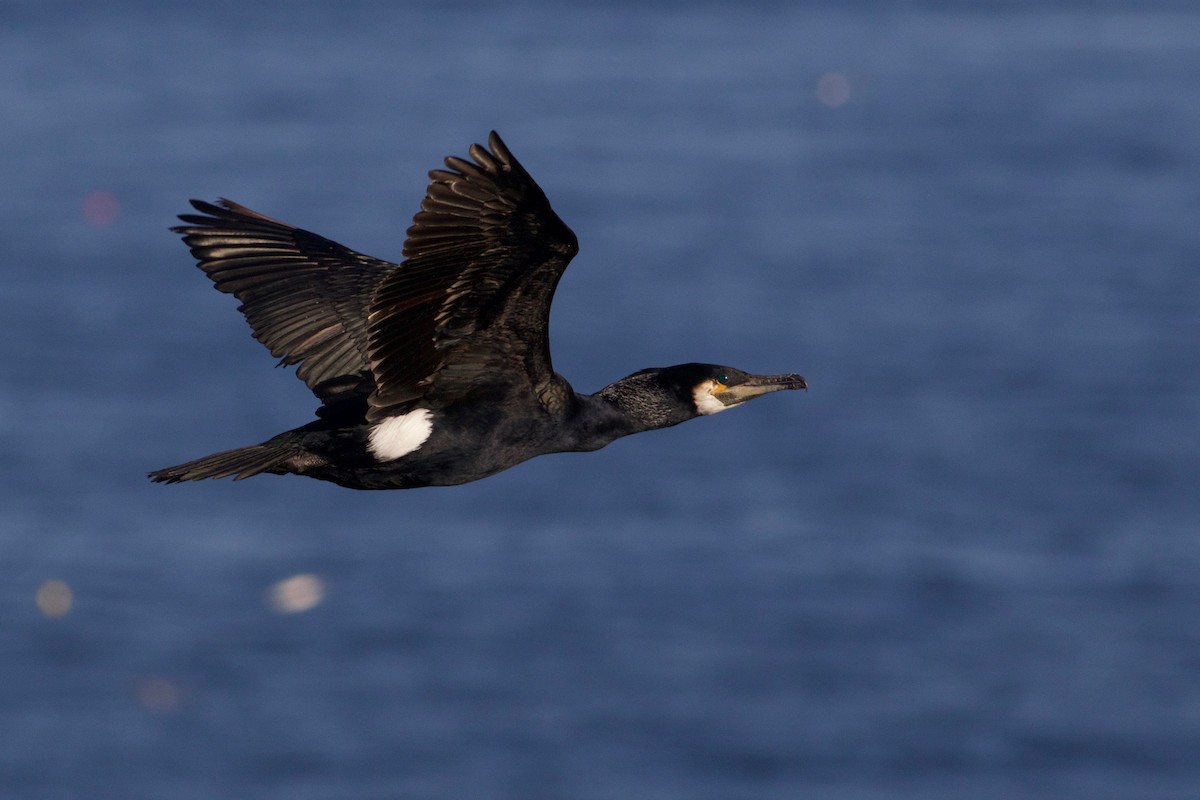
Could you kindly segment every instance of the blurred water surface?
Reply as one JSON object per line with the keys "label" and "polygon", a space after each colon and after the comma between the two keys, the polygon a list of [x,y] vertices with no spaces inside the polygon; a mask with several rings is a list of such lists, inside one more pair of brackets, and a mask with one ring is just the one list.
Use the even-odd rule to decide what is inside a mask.
{"label": "blurred water surface", "polygon": [[[624,4],[344,3],[0,4],[0,164],[4,291],[0,295],[0,796],[18,798],[879,798],[1194,798],[1200,790],[1200,269],[1200,11],[1185,3]],[[536,177],[583,244],[554,305],[555,367],[587,392],[638,368],[698,359],[807,375],[812,390],[616,444],[596,454],[549,456],[464,488],[367,494],[291,477],[167,487],[149,485],[144,471],[266,437],[310,418],[313,397],[250,338],[231,298],[214,293],[167,227],[189,197],[226,196],[379,257],[396,258],[429,169],[497,128]]]}

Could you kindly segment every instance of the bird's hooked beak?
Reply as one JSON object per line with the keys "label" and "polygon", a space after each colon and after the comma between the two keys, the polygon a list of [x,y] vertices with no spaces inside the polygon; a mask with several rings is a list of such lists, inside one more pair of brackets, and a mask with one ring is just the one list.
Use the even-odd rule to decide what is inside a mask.
{"label": "bird's hooked beak", "polygon": [[764,376],[750,375],[746,380],[732,385],[716,384],[711,391],[711,396],[729,408],[768,393],[784,390],[807,390],[807,383],[802,376],[794,374]]}

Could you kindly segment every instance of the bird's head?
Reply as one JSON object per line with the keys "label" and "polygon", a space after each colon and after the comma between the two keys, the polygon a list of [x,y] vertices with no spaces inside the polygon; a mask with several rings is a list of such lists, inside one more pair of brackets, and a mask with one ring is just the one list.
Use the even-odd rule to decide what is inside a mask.
{"label": "bird's head", "polygon": [[700,416],[714,414],[772,392],[808,388],[805,379],[797,374],[755,375],[734,368],[710,364],[690,363],[663,368],[646,369],[633,374],[605,388],[600,395],[619,407],[646,429],[666,427]]}
{"label": "bird's head", "polygon": [[689,364],[671,368],[680,372],[697,415],[710,415],[739,405],[768,393],[784,390],[807,389],[807,383],[802,376],[795,374],[769,375],[754,375],[733,368],[706,364]]}

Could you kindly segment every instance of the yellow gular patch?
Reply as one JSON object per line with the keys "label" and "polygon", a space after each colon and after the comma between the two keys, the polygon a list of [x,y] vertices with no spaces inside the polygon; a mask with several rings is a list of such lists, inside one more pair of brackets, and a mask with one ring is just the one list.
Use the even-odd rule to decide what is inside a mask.
{"label": "yellow gular patch", "polygon": [[693,392],[693,398],[697,411],[701,415],[711,415],[730,408],[711,394],[726,387],[711,378],[698,384]]}

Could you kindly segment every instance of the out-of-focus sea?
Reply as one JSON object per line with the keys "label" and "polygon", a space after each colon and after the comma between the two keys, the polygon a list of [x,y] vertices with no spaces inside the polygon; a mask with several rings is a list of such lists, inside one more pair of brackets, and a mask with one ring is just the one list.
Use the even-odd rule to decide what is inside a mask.
{"label": "out-of-focus sea", "polygon": [[[21,800],[249,798],[689,799],[1200,798],[1200,6],[1182,2],[517,3],[3,3],[0,13],[0,797]],[[252,338],[232,298],[215,293],[169,227],[188,199],[224,196],[378,256],[396,259],[431,168],[487,135],[498,128],[579,236],[583,249],[562,282],[552,318],[555,367],[585,392],[642,367],[697,360],[807,376],[812,388],[587,453],[544,457],[472,486],[363,494],[296,477],[152,486],[145,471],[264,438],[310,420],[315,399]]]}

